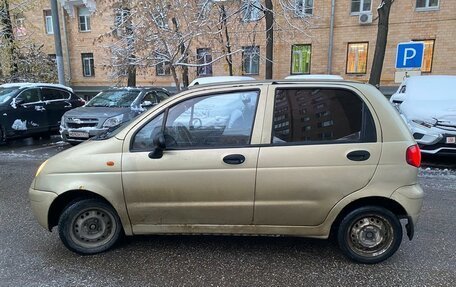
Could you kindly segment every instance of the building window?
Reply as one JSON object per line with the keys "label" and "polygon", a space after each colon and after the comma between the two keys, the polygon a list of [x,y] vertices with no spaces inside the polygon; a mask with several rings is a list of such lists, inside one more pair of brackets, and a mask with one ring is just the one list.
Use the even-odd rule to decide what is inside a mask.
{"label": "building window", "polygon": [[309,74],[310,72],[311,56],[311,45],[309,44],[306,44],[302,45],[292,45],[292,49],[291,70],[291,74]]}
{"label": "building window", "polygon": [[168,61],[164,60],[160,62],[156,65],[156,75],[159,76],[168,76],[171,74],[170,67],[170,62]]}
{"label": "building window", "polygon": [[25,25],[25,18],[23,14],[18,14],[19,15],[16,15],[15,25],[16,23],[15,29],[15,33],[17,37],[22,37],[27,35]]}
{"label": "building window", "polygon": [[93,53],[84,53],[80,55],[82,56],[83,77],[93,77],[95,76],[94,61]]}
{"label": "building window", "polygon": [[307,15],[312,15],[313,13],[313,0],[295,0],[295,15],[299,17],[301,17]]}
{"label": "building window", "polygon": [[261,7],[260,0],[243,0],[243,9],[242,7],[243,12],[242,17],[243,17],[243,21],[248,22],[252,21],[256,21],[260,19],[260,15]]}
{"label": "building window", "polygon": [[200,48],[202,49],[197,49],[197,61],[199,66],[197,68],[197,75],[200,76],[208,76],[212,75],[212,60],[211,49],[207,48]]}
{"label": "building window", "polygon": [[258,75],[259,73],[259,52],[260,50],[258,46],[250,46],[248,47],[243,47],[243,74],[246,75]]}
{"label": "building window", "polygon": [[416,3],[416,9],[419,10],[434,10],[439,8],[439,0],[417,0]]}
{"label": "building window", "polygon": [[347,59],[346,74],[366,74],[367,72],[368,47],[368,42],[362,43],[348,43]]}
{"label": "building window", "polygon": [[79,31],[83,32],[87,32],[91,31],[90,18],[90,11],[85,7],[79,7],[78,11],[79,17]]}
{"label": "building window", "polygon": [[53,27],[53,22],[51,12],[51,10],[44,10],[45,28],[46,34],[54,34]]}
{"label": "building window", "polygon": [[412,40],[422,42],[424,43],[424,54],[422,66],[420,71],[424,73],[428,73],[432,72],[432,66],[433,60],[434,48],[435,40],[434,39],[430,39],[426,40]]}
{"label": "building window", "polygon": [[197,9],[198,13],[197,14],[198,18],[203,19],[207,19],[210,13],[215,0],[198,0],[197,5]]}
{"label": "building window", "polygon": [[351,12],[352,14],[356,14],[364,12],[370,12],[371,10],[372,1],[370,0],[351,0]]}
{"label": "building window", "polygon": [[48,56],[49,60],[53,62],[54,63],[56,63],[56,54],[48,54]]}

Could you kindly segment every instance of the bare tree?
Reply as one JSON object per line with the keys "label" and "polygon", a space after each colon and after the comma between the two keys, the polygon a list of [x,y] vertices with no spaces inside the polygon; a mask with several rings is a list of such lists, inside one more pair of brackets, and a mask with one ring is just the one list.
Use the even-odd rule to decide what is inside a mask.
{"label": "bare tree", "polygon": [[373,85],[378,87],[380,83],[383,66],[386,48],[388,36],[389,17],[392,4],[394,3],[394,0],[382,0],[382,1],[377,9],[378,13],[378,27],[376,44],[374,56],[369,81],[369,83]]}

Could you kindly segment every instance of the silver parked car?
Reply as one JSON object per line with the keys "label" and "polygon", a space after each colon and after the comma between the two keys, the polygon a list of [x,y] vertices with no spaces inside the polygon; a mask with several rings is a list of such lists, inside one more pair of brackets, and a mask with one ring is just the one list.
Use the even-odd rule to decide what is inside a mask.
{"label": "silver parked car", "polygon": [[104,91],[100,93],[86,104],[85,106],[74,109],[64,114],[61,120],[60,133],[63,140],[74,145],[95,136],[99,135],[109,129],[119,125],[135,117],[149,108],[168,98],[170,96],[169,92],[161,88],[117,88]]}

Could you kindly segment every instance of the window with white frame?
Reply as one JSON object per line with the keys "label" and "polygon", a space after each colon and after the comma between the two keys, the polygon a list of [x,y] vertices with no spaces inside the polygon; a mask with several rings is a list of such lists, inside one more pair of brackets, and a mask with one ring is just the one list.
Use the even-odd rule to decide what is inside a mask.
{"label": "window with white frame", "polygon": [[371,10],[372,4],[372,0],[351,0],[351,13],[354,14],[366,12],[370,12]]}
{"label": "window with white frame", "polygon": [[198,14],[198,18],[203,19],[207,19],[207,18],[209,15],[215,0],[198,0],[197,5]]}
{"label": "window with white frame", "polygon": [[439,7],[439,0],[417,0],[416,3],[416,9],[419,10],[429,10],[438,9]]}
{"label": "window with white frame", "polygon": [[201,49],[197,49],[197,60],[198,64],[197,73],[198,76],[208,76],[212,75],[212,58],[211,49],[209,48],[199,48]]}
{"label": "window with white frame", "polygon": [[79,24],[79,31],[83,32],[87,32],[91,31],[90,18],[90,11],[85,7],[80,7],[78,8]]}
{"label": "window with white frame", "polygon": [[295,0],[295,15],[301,17],[307,15],[312,15],[313,13],[313,0]]}
{"label": "window with white frame", "polygon": [[95,75],[94,64],[94,60],[93,53],[83,53],[81,54],[82,60],[83,76],[86,77],[94,77]]}
{"label": "window with white frame", "polygon": [[170,62],[165,60],[164,60],[160,62],[156,65],[156,75],[159,76],[167,76],[171,75]]}
{"label": "window with white frame", "polygon": [[261,5],[260,0],[243,0],[243,12],[242,17],[243,15],[243,21],[248,22],[252,21],[256,21],[260,19],[260,17]]}
{"label": "window with white frame", "polygon": [[54,34],[53,27],[53,22],[52,17],[51,10],[44,10],[45,29],[47,35],[48,34]]}
{"label": "window with white frame", "polygon": [[25,25],[25,18],[23,14],[19,14],[15,16],[17,17],[16,18],[15,23],[16,21],[15,32],[17,37],[22,37],[27,35]]}
{"label": "window with white frame", "polygon": [[259,54],[260,50],[259,46],[249,46],[247,47],[243,47],[243,74],[246,75],[258,75],[259,73],[259,61],[260,57]]}

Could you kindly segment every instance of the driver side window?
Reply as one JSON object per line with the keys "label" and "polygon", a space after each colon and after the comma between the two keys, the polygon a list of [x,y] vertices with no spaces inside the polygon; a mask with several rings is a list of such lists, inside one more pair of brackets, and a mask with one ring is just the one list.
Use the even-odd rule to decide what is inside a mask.
{"label": "driver side window", "polygon": [[174,106],[169,110],[164,131],[167,147],[174,148],[194,148],[227,147],[244,146],[249,144],[253,127],[255,114],[259,95],[258,91],[242,91],[237,92],[197,97],[187,100]]}
{"label": "driver side window", "polygon": [[34,88],[23,91],[17,98],[17,100],[23,100],[23,104],[39,102],[40,101],[39,90],[40,89]]}

